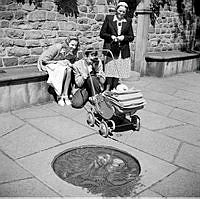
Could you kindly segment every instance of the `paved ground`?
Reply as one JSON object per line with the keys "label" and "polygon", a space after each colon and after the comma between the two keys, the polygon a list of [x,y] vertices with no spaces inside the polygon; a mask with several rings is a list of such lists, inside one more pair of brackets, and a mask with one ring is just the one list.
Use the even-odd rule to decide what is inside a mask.
{"label": "paved ground", "polygon": [[188,196],[196,196],[200,197],[200,87],[200,73],[187,73],[167,78],[143,77],[139,80],[134,82],[134,87],[142,90],[144,96],[148,103],[145,108],[137,112],[141,119],[141,130],[137,132],[128,131],[115,133],[112,138],[104,138],[99,135],[96,128],[90,128],[86,123],[86,113],[85,109],[77,110],[67,107],[63,108],[54,103],[36,106],[7,113],[0,114],[0,196],[5,196],[9,197],[14,196],[75,196],[79,197],[86,196],[95,196],[85,190],[67,183],[56,176],[52,169],[51,164],[55,156],[59,153],[67,149],[78,146],[87,145],[96,145],[111,146],[127,152],[137,158],[141,166],[141,186],[136,187],[131,196],[153,197]]}

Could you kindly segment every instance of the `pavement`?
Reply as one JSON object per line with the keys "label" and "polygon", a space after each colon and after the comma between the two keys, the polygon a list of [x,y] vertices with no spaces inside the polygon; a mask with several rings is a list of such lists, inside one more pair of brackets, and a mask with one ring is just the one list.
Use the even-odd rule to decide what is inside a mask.
{"label": "pavement", "polygon": [[140,186],[136,186],[129,196],[134,197],[200,197],[200,85],[200,73],[193,72],[189,72],[165,78],[147,77],[142,77],[138,80],[133,82],[128,82],[129,85],[141,90],[147,103],[144,109],[137,111],[137,115],[141,118],[141,128],[139,132],[135,132],[130,130],[114,133],[112,137],[105,138],[99,135],[97,127],[91,127],[86,124],[87,112],[83,109],[74,109],[70,106],[62,107],[58,106],[55,102],[48,103],[0,114],[0,196],[3,197],[73,197],[101,197],[101,194],[95,195],[82,188],[66,182],[59,178],[54,172],[52,168],[52,162],[57,155],[68,149],[83,146],[107,146],[124,151],[133,156],[139,161],[141,167],[140,180]]}

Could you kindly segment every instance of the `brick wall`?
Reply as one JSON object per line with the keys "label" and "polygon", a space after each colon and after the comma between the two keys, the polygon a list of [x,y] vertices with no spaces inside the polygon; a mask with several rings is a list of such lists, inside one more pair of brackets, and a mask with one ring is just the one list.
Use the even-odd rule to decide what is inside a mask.
{"label": "brick wall", "polygon": [[[155,51],[161,51],[182,50],[190,50],[191,46],[190,47],[193,37],[194,37],[195,25],[195,19],[196,17],[192,14],[192,10],[191,5],[192,1],[190,0],[184,0],[184,2],[183,2],[185,6],[184,11],[184,16],[180,15],[177,10],[177,0],[171,0],[171,4],[170,9],[166,6],[165,7],[160,9],[160,14],[156,21],[155,27],[151,26],[149,27],[148,44],[148,51],[152,52]],[[182,19],[185,19],[186,24],[184,24],[184,20]]]}

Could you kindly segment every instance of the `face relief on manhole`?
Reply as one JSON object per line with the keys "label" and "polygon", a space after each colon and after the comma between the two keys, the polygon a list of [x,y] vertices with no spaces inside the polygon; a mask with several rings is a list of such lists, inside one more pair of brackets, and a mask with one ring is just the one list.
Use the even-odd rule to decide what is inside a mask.
{"label": "face relief on manhole", "polygon": [[105,197],[126,197],[130,196],[136,187],[139,186],[139,182],[140,166],[138,161],[134,157],[127,153],[111,147],[101,146],[83,146],[75,148],[69,149],[56,156],[52,163],[52,167],[55,173],[63,180],[74,185],[87,189],[87,191],[93,194],[99,194]]}

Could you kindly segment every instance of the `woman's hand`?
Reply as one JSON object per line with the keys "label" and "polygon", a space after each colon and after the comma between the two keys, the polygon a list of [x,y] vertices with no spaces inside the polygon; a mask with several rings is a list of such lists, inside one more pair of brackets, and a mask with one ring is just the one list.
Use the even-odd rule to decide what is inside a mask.
{"label": "woman's hand", "polygon": [[111,37],[114,42],[117,42],[118,40],[118,38],[114,35],[111,36]]}
{"label": "woman's hand", "polygon": [[123,41],[124,39],[124,35],[121,35],[116,38],[120,41]]}

